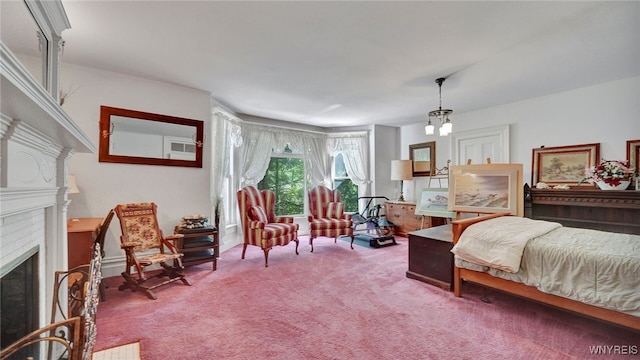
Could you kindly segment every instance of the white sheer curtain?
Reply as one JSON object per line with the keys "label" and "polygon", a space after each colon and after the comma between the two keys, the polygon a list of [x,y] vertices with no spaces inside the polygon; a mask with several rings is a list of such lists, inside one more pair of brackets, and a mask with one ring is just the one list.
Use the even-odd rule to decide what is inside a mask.
{"label": "white sheer curtain", "polygon": [[[296,130],[286,129],[270,126],[247,123],[241,123],[243,144],[240,150],[239,171],[241,178],[241,186],[256,185],[264,178],[273,152],[282,153],[287,145],[294,154],[302,154],[313,173],[311,180],[314,182],[318,179],[323,182],[327,179],[327,168],[326,135]],[[328,174],[330,179],[330,168]]]}
{"label": "white sheer curtain", "polygon": [[226,226],[228,218],[225,215],[225,206],[223,206],[223,201],[226,190],[225,185],[225,179],[230,178],[231,173],[230,154],[233,150],[233,147],[238,147],[243,144],[240,135],[240,127],[238,124],[238,119],[226,113],[220,109],[214,108],[212,112],[212,149],[213,155],[211,179],[211,204],[212,208],[211,213],[219,219],[218,232],[220,241],[223,241]]}
{"label": "white sheer curtain", "polygon": [[243,145],[240,149],[239,166],[240,182],[240,186],[255,185],[260,182],[266,173],[269,164],[269,160],[273,147],[273,134],[262,130],[258,127],[242,124],[242,133]]}
{"label": "white sheer curtain", "polygon": [[371,181],[369,177],[368,165],[368,138],[366,133],[360,133],[358,134],[331,134],[328,139],[328,148],[330,156],[335,156],[339,153],[342,153],[345,167],[350,179],[359,187],[359,196],[365,196],[369,194]]}
{"label": "white sheer curtain", "polygon": [[312,187],[322,184],[330,188],[332,187],[331,174],[331,164],[330,157],[327,150],[327,136],[320,136],[318,137],[311,137],[305,138],[305,155],[307,171],[307,180]]}

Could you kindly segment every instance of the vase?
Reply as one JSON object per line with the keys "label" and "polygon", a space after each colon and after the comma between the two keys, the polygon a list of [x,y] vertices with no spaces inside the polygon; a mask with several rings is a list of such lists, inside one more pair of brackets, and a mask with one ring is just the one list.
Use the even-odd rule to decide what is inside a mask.
{"label": "vase", "polygon": [[601,190],[626,190],[630,183],[630,181],[628,180],[623,180],[625,181],[621,181],[619,185],[611,185],[603,181],[597,181],[596,183]]}

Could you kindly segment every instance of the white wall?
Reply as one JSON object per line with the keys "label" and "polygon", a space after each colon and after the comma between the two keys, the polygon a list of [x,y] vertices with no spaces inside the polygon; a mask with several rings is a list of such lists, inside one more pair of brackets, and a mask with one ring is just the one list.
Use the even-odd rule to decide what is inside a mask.
{"label": "white wall", "polygon": [[[518,102],[461,114],[454,113],[451,117],[455,131],[471,130],[489,126],[510,124],[510,155],[511,163],[522,163],[524,167],[524,182],[531,184],[531,167],[532,149],[543,145],[547,147],[593,143],[600,143],[600,156],[606,159],[626,159],[626,140],[640,139],[640,77],[634,77]],[[450,137],[430,136],[424,135],[425,122],[401,127],[401,157],[408,160],[408,148],[410,144],[436,140],[437,167],[444,166],[450,157]],[[413,190],[409,197],[405,196],[408,200],[415,200],[415,191],[421,187],[420,182],[424,183],[424,179],[413,180]],[[450,105],[455,111],[455,104]]]}
{"label": "white wall", "polygon": [[[400,155],[398,151],[400,142],[398,128],[388,126],[376,125],[372,127],[370,142],[370,150],[371,176],[373,180],[371,191],[371,196],[385,196],[391,200],[396,200],[399,195],[400,181],[391,181],[390,177],[392,160],[398,160]],[[376,203],[383,203],[381,200]]]}
{"label": "white wall", "polygon": [[[211,146],[210,139],[211,123],[210,93],[149,80],[67,64],[63,64],[61,76],[63,89],[77,89],[64,103],[63,108],[95,144],[99,144],[99,128],[100,106],[103,105],[205,121],[205,142],[203,154],[203,168],[104,163],[98,162],[98,154],[74,154],[69,163],[69,173],[74,174],[81,193],[70,195],[69,218],[80,217],[104,217],[111,208],[120,203],[145,202],[157,202],[160,226],[165,233],[171,234],[175,225],[179,224],[181,217],[192,214],[204,214],[211,217],[210,192]],[[120,226],[115,216],[105,242],[106,255],[103,267],[105,276],[117,275],[124,270],[124,253],[119,247]]]}
{"label": "white wall", "polygon": [[113,155],[133,156],[155,158],[166,158],[164,154],[164,139],[162,135],[152,134],[145,134],[137,132],[115,131],[110,135],[110,148],[109,152]]}

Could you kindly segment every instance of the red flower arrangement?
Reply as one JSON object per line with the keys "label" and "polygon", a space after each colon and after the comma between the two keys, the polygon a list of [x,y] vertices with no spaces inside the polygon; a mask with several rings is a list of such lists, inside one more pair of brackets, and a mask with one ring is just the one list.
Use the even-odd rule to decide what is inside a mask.
{"label": "red flower arrangement", "polygon": [[620,185],[621,181],[628,180],[631,174],[633,174],[633,169],[629,168],[628,161],[623,161],[614,160],[610,161],[606,161],[598,165],[586,169],[585,174],[586,178],[580,181],[580,183],[587,181],[591,183],[597,183],[598,181],[602,181],[611,186],[616,186]]}

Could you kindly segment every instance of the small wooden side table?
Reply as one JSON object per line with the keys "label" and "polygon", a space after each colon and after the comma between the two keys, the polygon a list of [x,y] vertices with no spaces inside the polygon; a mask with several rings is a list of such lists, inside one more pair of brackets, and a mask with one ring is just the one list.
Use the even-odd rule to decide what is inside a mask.
{"label": "small wooden side table", "polygon": [[184,236],[176,241],[176,247],[178,251],[184,254],[182,260],[183,266],[189,266],[201,264],[207,262],[213,262],[213,271],[217,270],[217,259],[219,256],[219,247],[218,232],[215,227],[209,227],[189,229],[176,226],[173,232]]}
{"label": "small wooden side table", "polygon": [[89,264],[92,258],[92,250],[96,239],[103,221],[103,218],[79,218],[77,219],[68,219],[67,224],[68,246],[68,269],[71,269],[77,266]]}
{"label": "small wooden side table", "polygon": [[409,233],[409,269],[406,273],[407,277],[428,283],[449,291],[453,291],[453,278],[454,256],[451,250],[453,246],[452,241],[452,224],[447,224]]}

